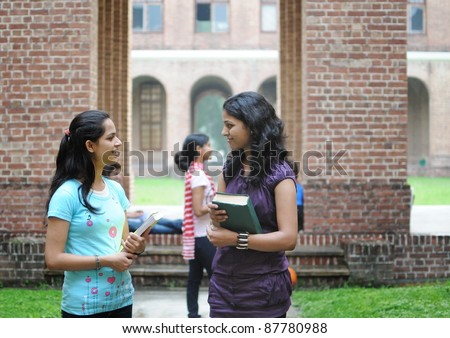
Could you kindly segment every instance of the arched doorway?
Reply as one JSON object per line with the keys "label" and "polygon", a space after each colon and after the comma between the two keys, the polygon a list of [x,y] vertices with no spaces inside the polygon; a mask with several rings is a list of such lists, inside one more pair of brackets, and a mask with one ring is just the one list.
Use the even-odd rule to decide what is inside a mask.
{"label": "arched doorway", "polygon": [[429,131],[429,95],[428,90],[422,81],[416,78],[408,78],[408,173],[411,175],[418,175],[425,174],[429,158],[429,142],[430,138]]}
{"label": "arched doorway", "polygon": [[262,83],[258,89],[258,93],[259,93],[265,97],[275,108],[277,111],[277,83],[276,76],[274,76],[267,79]]}
{"label": "arched doorway", "polygon": [[[219,151],[224,157],[229,149],[224,137],[221,136],[222,126],[222,106],[225,99],[231,95],[231,89],[227,82],[220,78],[211,76],[202,78],[193,86],[191,94],[192,120],[191,130],[194,132],[204,133],[210,136],[212,149]],[[222,160],[220,159],[211,159],[214,160]]]}
{"label": "arched doorway", "polygon": [[139,176],[144,176],[158,172],[165,172],[167,164],[163,156],[163,151],[166,147],[166,92],[164,87],[158,79],[150,76],[142,76],[137,78],[133,79],[132,98],[132,122],[131,145],[129,154],[133,171]]}

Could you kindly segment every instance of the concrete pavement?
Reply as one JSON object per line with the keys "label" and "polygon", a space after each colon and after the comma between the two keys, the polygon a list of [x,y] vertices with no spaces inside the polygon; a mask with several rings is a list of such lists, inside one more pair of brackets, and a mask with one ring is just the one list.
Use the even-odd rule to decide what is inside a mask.
{"label": "concrete pavement", "polygon": [[[136,289],[135,296],[135,301],[133,307],[133,318],[187,318],[186,288],[163,288],[159,289],[153,288],[148,289]],[[207,301],[208,296],[208,292],[207,288],[201,288],[199,294],[199,314],[204,318],[209,318],[209,305]],[[295,308],[291,307],[287,314],[288,318],[298,318],[297,312]]]}
{"label": "concrete pavement", "polygon": [[[153,288],[148,289],[137,289],[135,293],[135,301],[133,307],[133,318],[187,318],[186,288],[163,288],[159,289]],[[209,318],[209,305],[207,301],[207,288],[201,288],[199,294],[199,313],[204,318]]]}
{"label": "concrete pavement", "polygon": [[437,235],[450,236],[450,205],[440,205],[438,206],[413,206],[411,214],[410,230],[411,234],[420,235]]}
{"label": "concrete pavement", "polygon": [[[163,289],[137,289],[133,309],[133,317],[140,318],[187,318],[186,295],[186,290],[183,288],[165,288]],[[411,221],[410,228],[412,234],[439,235],[450,235],[450,205],[448,206],[413,206],[411,213]],[[172,218],[182,218],[182,207],[159,206],[155,206],[150,209],[159,210],[165,217]],[[207,288],[201,288],[199,295],[199,300],[200,314],[205,318],[209,318],[209,305],[207,302]],[[288,313],[288,317],[298,317],[295,308],[291,308]]]}

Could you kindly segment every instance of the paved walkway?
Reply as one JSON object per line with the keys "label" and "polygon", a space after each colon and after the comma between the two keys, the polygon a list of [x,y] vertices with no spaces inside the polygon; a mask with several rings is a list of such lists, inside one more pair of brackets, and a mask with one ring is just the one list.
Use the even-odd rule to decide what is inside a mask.
{"label": "paved walkway", "polygon": [[[133,316],[137,318],[187,318],[186,299],[186,292],[184,288],[165,288],[163,289],[137,289],[135,297]],[[411,233],[416,234],[445,235],[450,235],[450,205],[448,206],[413,206],[411,214]],[[172,218],[182,217],[182,207],[159,206],[155,206],[154,209],[160,211],[165,217]],[[201,288],[199,296],[199,301],[200,313],[204,318],[209,318],[209,306],[207,302],[207,288]],[[288,317],[298,317],[295,308],[291,308],[288,313]]]}
{"label": "paved walkway", "polygon": [[[133,307],[133,317],[138,318],[187,318],[186,288],[165,288],[161,289],[151,288],[149,289],[137,289],[135,293],[135,301]],[[209,305],[207,302],[207,288],[201,288],[199,295],[199,307],[201,316],[205,318],[209,318]]]}
{"label": "paved walkway", "polygon": [[[135,293],[135,301],[133,307],[133,318],[187,318],[186,289],[182,288],[164,288],[162,289],[151,288],[147,289],[137,289]],[[199,294],[199,312],[202,318],[209,318],[209,305],[207,301],[208,294],[207,292],[207,288],[201,288]],[[288,318],[298,318],[297,312],[295,308],[291,307],[287,314]]]}
{"label": "paved walkway", "polygon": [[413,206],[411,214],[410,230],[412,234],[445,235],[450,235],[450,205],[441,205],[437,206]]}

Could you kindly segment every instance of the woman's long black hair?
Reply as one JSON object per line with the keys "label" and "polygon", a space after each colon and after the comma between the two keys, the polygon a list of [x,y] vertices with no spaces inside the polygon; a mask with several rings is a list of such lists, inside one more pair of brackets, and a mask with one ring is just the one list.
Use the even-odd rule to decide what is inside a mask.
{"label": "woman's long black hair", "polygon": [[196,150],[197,146],[203,147],[209,140],[209,136],[202,134],[199,133],[195,134],[191,134],[186,137],[183,144],[182,150],[176,153],[174,159],[175,163],[179,169],[183,172],[187,171],[192,161],[194,161],[196,157],[200,155],[198,151]]}
{"label": "woman's long black hair", "polygon": [[107,112],[96,110],[90,110],[81,113],[75,116],[61,141],[56,160],[56,170],[49,191],[49,197],[46,206],[46,210],[48,211],[50,201],[56,190],[65,182],[70,179],[78,179],[81,183],[79,190],[80,203],[93,213],[99,211],[89,203],[88,197],[95,178],[95,169],[92,160],[92,155],[87,149],[85,144],[88,140],[95,142],[105,133],[104,124],[105,120],[111,118]]}
{"label": "woman's long black hair", "polygon": [[236,150],[231,152],[226,161],[224,176],[226,184],[233,177],[236,172],[240,173],[242,166],[242,159],[244,155],[249,162],[251,171],[248,177],[249,184],[257,185],[271,170],[271,165],[284,160],[290,163],[287,159],[288,152],[285,148],[284,143],[285,138],[284,131],[284,125],[282,121],[276,114],[274,107],[261,95],[255,92],[248,91],[237,94],[227,99],[223,105],[223,109],[230,115],[244,123],[251,133],[250,138],[250,151],[245,153],[243,149]]}

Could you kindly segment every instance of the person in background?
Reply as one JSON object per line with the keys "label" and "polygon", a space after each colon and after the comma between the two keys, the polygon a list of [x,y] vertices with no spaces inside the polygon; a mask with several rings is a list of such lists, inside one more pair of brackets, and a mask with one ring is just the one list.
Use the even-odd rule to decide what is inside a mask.
{"label": "person in background", "polygon": [[[182,234],[182,226],[183,220],[178,218],[173,219],[162,217],[158,221],[151,229],[149,234]],[[138,210],[133,211],[128,211],[127,214],[130,232],[134,232],[150,215],[150,211]]]}
{"label": "person in background", "polygon": [[183,258],[189,262],[189,271],[187,287],[187,298],[188,318],[200,318],[198,300],[199,289],[205,268],[209,277],[211,276],[211,265],[216,249],[208,240],[206,236],[206,229],[210,222],[209,211],[208,205],[215,195],[215,185],[212,179],[204,170],[204,162],[210,158],[211,152],[211,148],[208,135],[203,134],[190,134],[184,141],[182,150],[176,153],[174,160],[178,168],[185,173],[185,198],[183,228],[183,248],[182,252]]}
{"label": "person in background", "polygon": [[108,113],[97,110],[89,110],[75,116],[61,141],[56,160],[56,171],[51,183],[47,205],[47,237],[45,247],[45,263],[50,270],[65,270],[61,308],[62,317],[104,317],[115,318],[122,317],[131,318],[134,290],[129,269],[138,256],[145,250],[145,239],[135,234],[129,234],[125,211],[130,204],[121,185],[102,176],[104,165],[119,161],[119,149],[122,144],[116,133],[116,128]]}
{"label": "person in background", "polygon": [[[150,230],[149,234],[182,234],[182,219],[173,219],[162,217]],[[150,211],[138,210],[132,211],[127,211],[126,215],[128,220],[129,230],[130,232],[134,232],[150,215]],[[103,172],[103,176],[108,177],[116,181],[122,185],[123,183],[123,176],[121,166],[119,163],[113,163],[113,164],[105,166]]]}
{"label": "person in background", "polygon": [[297,191],[296,193],[297,207],[298,229],[299,233],[302,229],[303,231],[304,223],[304,212],[303,208],[304,202],[304,191],[303,187],[299,181],[299,172],[298,163],[294,161],[294,173],[296,177],[296,185]]}
{"label": "person in background", "polygon": [[261,95],[255,92],[243,92],[227,99],[223,105],[223,126],[222,134],[227,139],[231,152],[224,165],[222,174],[219,178],[218,191],[223,192],[249,195],[263,230],[261,234],[238,233],[221,227],[220,223],[227,218],[226,211],[218,209],[215,204],[209,204],[212,223],[207,230],[208,238],[218,248],[213,263],[213,274],[210,280],[208,301],[210,305],[210,317],[249,317],[264,318],[285,317],[291,304],[292,284],[285,250],[294,250],[297,241],[296,179],[291,164],[287,158],[288,153],[284,146],[283,123],[276,114],[272,105]]}

